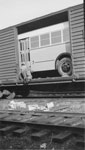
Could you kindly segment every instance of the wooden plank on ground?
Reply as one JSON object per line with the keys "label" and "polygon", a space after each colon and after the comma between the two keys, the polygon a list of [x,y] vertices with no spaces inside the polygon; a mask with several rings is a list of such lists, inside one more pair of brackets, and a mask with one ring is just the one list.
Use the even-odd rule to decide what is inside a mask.
{"label": "wooden plank on ground", "polygon": [[0,129],[0,134],[4,135],[9,133],[13,131],[16,127],[15,125],[10,125],[12,126],[7,126]]}
{"label": "wooden plank on ground", "polygon": [[16,114],[12,114],[14,115],[10,115],[3,120],[8,121],[17,121],[21,120],[21,119],[20,115]]}
{"label": "wooden plank on ground", "polygon": [[54,117],[49,119],[49,122],[52,124],[56,123],[63,119],[63,117],[61,117],[57,116],[59,117]]}
{"label": "wooden plank on ground", "polygon": [[84,147],[85,145],[85,141],[81,139],[77,139],[76,142],[76,144],[79,148],[79,146]]}
{"label": "wooden plank on ground", "polygon": [[17,136],[21,136],[29,132],[31,129],[30,127],[23,127],[25,128],[22,127],[18,129],[13,131],[13,134]]}
{"label": "wooden plank on ground", "polygon": [[69,138],[72,134],[72,133],[68,131],[63,131],[65,132],[62,132],[58,134],[53,136],[52,139],[53,142],[61,142],[59,143],[63,142]]}
{"label": "wooden plank on ground", "polygon": [[21,120],[19,121],[21,122],[25,122],[29,121],[32,115],[30,114],[25,114],[27,115],[23,115]]}
{"label": "wooden plank on ground", "polygon": [[2,119],[10,115],[6,113],[1,113],[0,115],[0,119]]}
{"label": "wooden plank on ground", "polygon": [[65,125],[69,125],[72,126],[72,124],[79,121],[81,119],[79,118],[73,117],[75,118],[69,118],[68,120],[68,118],[64,120],[63,124]]}
{"label": "wooden plank on ground", "polygon": [[31,137],[32,139],[39,140],[46,136],[50,133],[50,131],[45,129],[46,130],[42,130],[32,134]]}

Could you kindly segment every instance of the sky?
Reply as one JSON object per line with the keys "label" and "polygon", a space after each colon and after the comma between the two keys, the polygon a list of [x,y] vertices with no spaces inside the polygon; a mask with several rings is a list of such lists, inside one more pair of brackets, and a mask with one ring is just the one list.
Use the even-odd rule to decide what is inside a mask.
{"label": "sky", "polygon": [[18,24],[38,17],[43,16],[47,14],[61,10],[69,7],[83,3],[83,0],[0,0],[0,30],[7,27]]}

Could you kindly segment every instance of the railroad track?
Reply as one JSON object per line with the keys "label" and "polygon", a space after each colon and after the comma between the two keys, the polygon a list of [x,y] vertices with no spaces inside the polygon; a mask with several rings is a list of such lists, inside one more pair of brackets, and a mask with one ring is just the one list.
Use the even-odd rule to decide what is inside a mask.
{"label": "railroad track", "polygon": [[35,140],[40,140],[45,139],[45,143],[46,142],[46,138],[47,136],[50,137],[50,144],[57,142],[58,143],[62,143],[68,141],[68,140],[74,138],[72,137],[81,137],[81,139],[79,140],[76,138],[76,144],[80,143],[81,146],[82,144],[84,148],[84,139],[85,121],[85,114],[77,114],[73,113],[73,114],[60,113],[59,111],[59,113],[43,112],[45,113],[35,112],[24,113],[20,112],[0,112],[0,135],[2,136],[6,136],[12,133],[13,137],[20,137],[24,135],[25,135],[29,136],[32,140],[37,141]]}
{"label": "railroad track", "polygon": [[85,113],[70,113],[54,112],[34,112],[36,111],[32,112],[34,111],[26,112],[19,112],[15,111],[17,112],[10,111],[6,112],[8,111],[1,111],[0,114],[0,122],[4,122],[11,123],[9,122],[24,124],[35,124],[39,125],[54,126],[68,127],[73,128],[73,127],[75,128],[79,128],[84,129],[85,127]]}
{"label": "railroad track", "polygon": [[70,113],[54,112],[34,112],[36,111],[32,112],[34,111],[26,112],[19,112],[15,111],[17,112],[10,111],[6,112],[8,111],[1,111],[0,114],[0,122],[7,122],[25,124],[34,124],[39,125],[54,126],[68,127],[73,128],[73,127],[75,128],[79,128],[84,129],[85,127],[85,113]]}
{"label": "railroad track", "polygon": [[[64,148],[66,144],[67,149],[69,146],[71,149],[72,142],[74,147],[79,148],[79,146],[81,150],[84,150],[84,143],[85,145],[84,139],[84,135],[80,132],[74,132],[74,130],[65,129],[61,128],[63,129],[56,127],[58,128],[49,128],[45,126],[32,126],[22,125],[22,126],[19,124],[7,124],[2,123],[0,126],[0,138],[2,138],[2,140],[0,140],[0,148],[1,146],[4,147],[6,142],[7,143],[10,141],[11,147],[11,149],[16,147],[20,149],[22,149],[22,148],[24,144],[24,139],[31,145],[26,144],[28,149],[37,149],[34,147],[38,144],[37,150],[38,149],[40,149],[45,148],[49,150],[52,147],[58,146],[60,147],[59,150],[61,150],[63,145]],[[6,143],[6,150],[7,148],[9,149],[9,148]],[[4,143],[1,141],[5,138]],[[22,139],[23,141],[23,145],[22,144]],[[30,138],[30,143],[29,141]],[[2,144],[3,143],[3,146]],[[26,146],[25,147],[26,149]]]}
{"label": "railroad track", "polygon": [[[23,99],[24,103],[22,103],[27,105],[26,109],[17,109],[17,107],[13,109],[14,108],[7,107],[8,102],[4,100],[4,104],[7,106],[3,109],[1,110],[0,108],[0,122],[3,123],[15,124],[28,125],[46,126],[51,127],[65,128],[71,129],[80,130],[83,132],[85,128],[85,112],[81,111],[83,107],[80,106],[84,106],[85,102],[85,100],[81,98],[77,99],[79,101],[76,101],[76,99],[68,99],[64,98],[66,99],[55,100],[57,99],[52,100],[54,99]],[[28,107],[29,106],[33,107],[33,104],[37,104],[41,106],[40,107],[45,105],[46,108],[46,104],[54,104],[54,105],[52,109],[50,110],[42,110],[38,108],[38,109],[33,110],[29,110]],[[19,99],[17,99],[15,101],[15,104],[17,104],[17,100],[18,100],[19,103]],[[81,107],[81,109],[79,113],[79,107]],[[71,108],[72,110],[72,106],[74,110],[70,111]],[[1,107],[2,109],[3,104],[2,102]],[[70,105],[72,105],[71,107],[70,109]],[[56,107],[54,107],[55,106],[56,104]],[[78,108],[78,111],[76,111],[77,110]],[[41,101],[41,105],[40,103]],[[75,108],[74,107],[75,105]],[[75,109],[75,112],[74,111]]]}
{"label": "railroad track", "polygon": [[[39,110],[31,111],[23,109],[19,110],[20,109],[12,110],[14,109],[10,110],[8,109],[0,110],[0,134],[3,139],[4,136],[7,137],[11,134],[12,135],[12,139],[15,139],[15,137],[23,137],[24,140],[24,136],[31,138],[32,143],[37,140],[38,141],[43,141],[45,144],[48,136],[49,142],[51,144],[47,144],[47,148],[49,149],[50,148],[49,145],[56,145],[52,143],[68,143],[68,140],[70,140],[74,139],[75,141],[75,145],[82,145],[83,149],[84,147],[84,141],[85,123],[85,113],[81,112],[63,112],[64,107],[67,108],[64,106],[63,108],[60,104],[60,107],[54,111],[41,111]],[[75,103],[84,104],[85,101],[84,98],[75,99],[71,98],[71,99],[66,98],[60,99],[60,97],[58,101],[57,99],[57,104],[58,102],[61,104],[65,102],[66,104],[66,102],[70,104],[70,102]],[[33,99],[30,98],[26,99],[22,99],[22,101],[23,101],[28,104],[28,100],[30,104],[31,103],[34,103],[38,101],[39,102],[44,100],[44,102],[51,101],[56,101],[56,99],[46,98],[45,100],[44,98],[40,99],[41,98],[35,99],[37,98]],[[15,102],[20,100],[21,101],[21,99],[15,99]],[[4,103],[6,104],[7,100],[5,101],[4,99]]]}

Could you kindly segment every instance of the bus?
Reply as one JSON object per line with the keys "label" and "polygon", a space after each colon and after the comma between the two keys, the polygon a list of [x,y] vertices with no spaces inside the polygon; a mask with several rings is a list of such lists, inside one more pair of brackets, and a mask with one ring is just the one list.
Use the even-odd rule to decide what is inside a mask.
{"label": "bus", "polygon": [[31,70],[31,73],[36,72],[40,72],[52,70],[57,70],[60,76],[70,76],[72,73],[71,53],[70,46],[70,41],[69,26],[69,22],[67,21],[62,23],[61,23],[54,25],[53,25],[39,29],[25,33],[18,35],[19,44],[20,64],[20,68],[22,69],[24,64],[25,65],[28,64],[28,66],[30,61]]}

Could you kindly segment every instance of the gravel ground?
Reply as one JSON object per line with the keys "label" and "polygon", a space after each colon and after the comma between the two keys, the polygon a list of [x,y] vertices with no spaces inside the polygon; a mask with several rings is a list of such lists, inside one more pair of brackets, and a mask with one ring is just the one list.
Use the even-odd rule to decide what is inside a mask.
{"label": "gravel ground", "polygon": [[81,101],[78,100],[78,101],[74,99],[74,100],[67,99],[69,100],[63,99],[59,99],[61,100],[54,98],[56,99],[47,99],[43,98],[45,99],[29,99],[27,100],[23,99],[5,100],[1,100],[0,103],[0,110],[22,110],[31,111],[28,109],[31,109],[37,111],[49,111],[58,112],[56,111],[60,112],[58,111],[62,112],[66,112],[85,113],[85,100],[83,99],[79,100]]}
{"label": "gravel ground", "polygon": [[[12,135],[7,135],[9,136],[0,136],[0,150],[84,150],[84,148],[80,146],[77,146],[75,143],[76,138],[74,137],[70,138],[70,139],[63,143],[53,143],[52,140],[52,136],[47,137],[49,138],[45,137],[44,139],[36,141],[31,139],[29,135],[26,135],[22,137],[16,137]],[[46,146],[47,147],[43,147],[43,149],[41,146],[42,144]]]}

